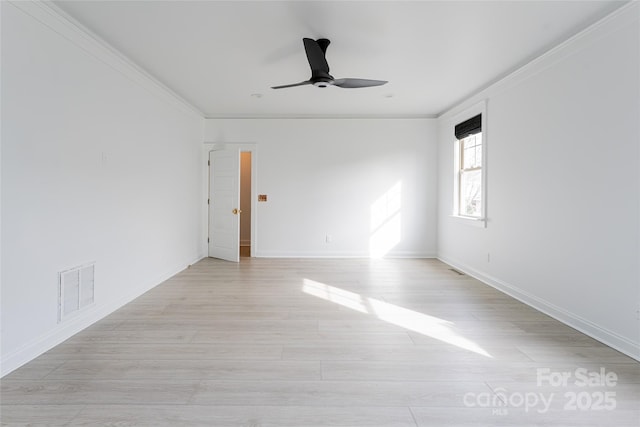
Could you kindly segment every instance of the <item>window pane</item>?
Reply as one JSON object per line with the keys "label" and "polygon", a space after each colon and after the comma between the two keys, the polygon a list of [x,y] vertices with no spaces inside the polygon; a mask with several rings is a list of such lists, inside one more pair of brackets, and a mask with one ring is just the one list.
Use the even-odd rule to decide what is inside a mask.
{"label": "window pane", "polygon": [[474,147],[468,147],[466,143],[465,146],[463,154],[463,169],[466,169],[473,168],[476,162],[475,149]]}
{"label": "window pane", "polygon": [[476,140],[475,151],[476,151],[475,155],[475,159],[476,163],[475,167],[482,167],[482,134],[480,133],[476,135],[475,134]]}
{"label": "window pane", "polygon": [[462,159],[462,169],[478,168],[482,166],[482,133],[472,135],[462,140],[461,139]]}
{"label": "window pane", "polygon": [[481,202],[482,198],[481,189],[482,189],[481,182],[482,173],[481,170],[473,170],[475,171],[461,172],[460,177],[460,215],[479,217],[481,216]]}

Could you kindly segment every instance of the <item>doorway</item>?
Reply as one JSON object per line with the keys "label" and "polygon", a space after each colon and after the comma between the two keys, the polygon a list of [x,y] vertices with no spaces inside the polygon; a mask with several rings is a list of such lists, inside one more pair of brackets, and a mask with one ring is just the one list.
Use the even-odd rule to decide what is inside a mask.
{"label": "doorway", "polygon": [[239,262],[242,250],[242,257],[255,256],[256,250],[255,236],[256,232],[256,200],[251,196],[257,187],[256,176],[256,161],[255,144],[246,144],[238,145],[230,144],[216,148],[209,152],[209,193],[208,226],[208,256],[234,262]]}
{"label": "doorway", "polygon": [[241,212],[240,219],[240,257],[251,257],[251,220],[252,214],[251,210],[252,192],[252,177],[251,173],[252,169],[252,153],[249,151],[241,151],[240,166],[240,208]]}

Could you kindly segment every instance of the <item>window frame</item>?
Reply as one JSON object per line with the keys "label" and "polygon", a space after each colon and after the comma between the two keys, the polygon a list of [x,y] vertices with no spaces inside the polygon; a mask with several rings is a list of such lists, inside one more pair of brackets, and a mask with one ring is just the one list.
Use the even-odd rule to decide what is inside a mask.
{"label": "window frame", "polygon": [[[452,144],[453,146],[453,196],[452,217],[458,222],[477,227],[486,227],[487,197],[487,144],[488,140],[487,135],[487,114],[486,101],[482,101],[458,114],[453,118],[450,128],[450,134],[453,138]],[[454,130],[455,126],[481,113],[481,132],[482,136],[481,147],[481,166],[475,170],[481,169],[481,198],[480,215],[479,217],[460,214],[461,197],[461,193],[460,189],[462,172],[462,152],[461,143],[464,139],[459,140],[455,137]]]}

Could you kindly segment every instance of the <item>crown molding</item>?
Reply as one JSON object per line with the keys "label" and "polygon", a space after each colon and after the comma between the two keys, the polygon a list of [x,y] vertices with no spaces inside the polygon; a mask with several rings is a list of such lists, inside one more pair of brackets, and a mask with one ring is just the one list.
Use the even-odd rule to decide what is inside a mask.
{"label": "crown molding", "polygon": [[604,36],[612,32],[617,31],[627,26],[636,23],[640,18],[640,0],[631,0],[630,1],[571,37],[552,48],[503,77],[496,80],[436,115],[437,119],[452,117],[474,104],[491,97],[511,87],[515,86],[547,69]]}
{"label": "crown molding", "polygon": [[118,51],[101,38],[50,1],[28,0],[30,1],[8,1],[8,3],[20,10],[98,60],[121,74],[134,83],[171,104],[184,112],[197,115],[201,118],[205,118],[205,114],[162,83],[130,59]]}
{"label": "crown molding", "polygon": [[359,115],[324,115],[320,114],[312,115],[291,115],[283,114],[281,115],[240,115],[218,116],[208,116],[204,119],[211,120],[292,120],[290,119],[299,120],[365,120],[369,119],[374,120],[413,120],[417,119],[421,120],[426,119],[437,119],[436,115],[427,114],[421,115]]}

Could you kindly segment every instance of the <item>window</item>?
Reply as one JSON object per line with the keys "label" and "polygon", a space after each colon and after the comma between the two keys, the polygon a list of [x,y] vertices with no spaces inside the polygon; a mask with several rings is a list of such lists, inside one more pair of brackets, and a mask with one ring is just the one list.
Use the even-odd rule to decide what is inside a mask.
{"label": "window", "polygon": [[460,147],[459,151],[460,155],[459,182],[459,209],[458,214],[461,216],[468,216],[480,218],[482,214],[482,134],[481,132],[459,140]]}
{"label": "window", "polygon": [[482,130],[483,114],[479,113],[459,123],[455,127],[456,146],[455,151],[455,161],[454,216],[475,220],[484,220],[484,165],[483,134]]}

